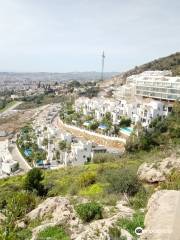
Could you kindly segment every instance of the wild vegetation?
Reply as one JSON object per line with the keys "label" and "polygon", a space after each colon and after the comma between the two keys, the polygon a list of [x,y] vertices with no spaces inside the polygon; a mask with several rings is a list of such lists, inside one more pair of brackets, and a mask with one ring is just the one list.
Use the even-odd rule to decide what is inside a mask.
{"label": "wild vegetation", "polygon": [[150,127],[149,129],[144,129],[140,126],[137,125],[135,129],[134,128],[134,132],[129,139],[126,146],[126,151],[131,152],[142,150],[146,150],[147,151],[155,147],[165,147],[171,144],[173,144],[180,143],[180,103],[176,102],[172,110],[172,113],[167,117],[165,119],[161,117],[158,117],[151,122]]}
{"label": "wild vegetation", "polygon": [[3,98],[5,99],[1,99],[0,102],[0,113],[4,111],[15,104],[16,102],[17,101],[12,101],[12,100],[8,98]]}
{"label": "wild vegetation", "polygon": [[22,98],[23,103],[18,106],[17,109],[23,110],[28,109],[40,107],[44,105],[55,103],[58,103],[66,101],[67,97],[64,95],[59,95],[57,96],[53,93],[43,93],[45,94],[40,94],[26,97]]}
{"label": "wild vegetation", "polygon": [[[180,176],[179,172],[175,171],[168,177],[166,182],[154,185],[148,185],[139,181],[136,175],[138,167],[144,162],[155,162],[163,159],[179,148],[180,144],[180,129],[180,104],[176,103],[170,116],[166,119],[157,119],[152,122],[150,132],[139,130],[140,137],[138,142],[129,142],[134,147],[121,157],[115,156],[108,154],[100,154],[95,157],[94,162],[82,166],[70,167],[63,169],[42,171],[38,169],[31,170],[27,175],[14,177],[0,180],[0,210],[7,218],[0,228],[0,239],[6,240],[23,239],[30,239],[33,222],[28,223],[24,230],[16,228],[16,221],[22,219],[26,213],[30,211],[46,198],[56,196],[66,196],[71,199],[77,213],[84,222],[94,221],[92,220],[103,217],[102,210],[103,206],[115,206],[117,201],[124,197],[128,200],[129,206],[136,210],[135,214],[132,220],[125,219],[121,219],[117,222],[117,226],[127,229],[133,235],[135,226],[143,226],[144,214],[139,211],[141,208],[145,208],[148,200],[156,187],[163,189],[180,189]],[[68,239],[64,226],[62,226],[62,230],[52,229],[42,232],[43,236],[48,236],[49,232],[65,237],[61,239]],[[85,198],[89,204],[80,204],[76,202],[75,198]],[[112,234],[118,234],[117,229],[112,229]],[[147,142],[147,135],[149,140],[148,144],[143,144]],[[159,144],[150,144],[155,141]]]}
{"label": "wild vegetation", "polygon": [[173,74],[173,76],[180,75],[180,52],[176,52],[178,53],[175,53],[166,57],[160,58],[147,63],[140,66],[136,66],[136,67],[126,72],[122,75],[122,77],[124,80],[129,76],[134,74],[138,74],[144,71],[151,70],[171,70]]}

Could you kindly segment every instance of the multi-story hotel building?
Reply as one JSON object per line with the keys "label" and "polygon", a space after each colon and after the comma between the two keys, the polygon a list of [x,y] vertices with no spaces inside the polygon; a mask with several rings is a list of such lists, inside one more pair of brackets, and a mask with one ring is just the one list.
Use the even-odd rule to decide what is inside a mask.
{"label": "multi-story hotel building", "polygon": [[172,75],[171,71],[146,71],[142,73],[137,75],[133,75],[127,78],[127,85],[134,85],[135,93],[135,95],[165,100],[180,100],[180,76],[174,77],[172,77]]}

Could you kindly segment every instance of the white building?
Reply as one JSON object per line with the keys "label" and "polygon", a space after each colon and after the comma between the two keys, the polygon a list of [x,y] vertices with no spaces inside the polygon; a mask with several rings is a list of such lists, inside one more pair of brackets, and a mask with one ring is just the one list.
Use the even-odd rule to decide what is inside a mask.
{"label": "white building", "polygon": [[175,100],[180,99],[180,77],[172,77],[172,75],[171,71],[146,71],[142,73],[141,74],[133,75],[127,78],[127,82],[126,86],[133,86],[134,84],[135,90],[135,95],[166,100]]}
{"label": "white building", "polygon": [[7,140],[0,142],[0,175],[5,174],[10,174],[14,172],[18,169],[18,165],[17,161],[14,161],[11,154],[9,150],[9,144],[8,140]]}
{"label": "white building", "polygon": [[78,165],[83,164],[91,160],[92,150],[92,143],[90,141],[86,142],[79,141],[78,143],[71,144],[71,151],[67,152],[61,153],[61,160],[60,160],[64,166],[68,165]]}
{"label": "white building", "polygon": [[2,162],[2,172],[9,175],[10,174],[14,172],[18,169],[18,163],[16,161],[12,161],[10,162]]}
{"label": "white building", "polygon": [[111,112],[112,122],[114,124],[118,124],[121,120],[122,117],[126,117],[131,118],[132,121],[135,125],[139,120],[144,126],[148,126],[152,119],[156,118],[158,116],[167,116],[172,107],[168,107],[169,105],[168,103],[162,102],[156,100],[146,99],[145,100],[135,97],[132,99],[124,99],[114,100],[102,98],[98,98],[88,99],[86,98],[80,99],[79,98],[75,104],[75,110],[76,108],[79,112],[79,108],[83,112],[87,113],[86,109],[87,110],[93,114],[93,116],[97,121],[101,121],[107,112]]}

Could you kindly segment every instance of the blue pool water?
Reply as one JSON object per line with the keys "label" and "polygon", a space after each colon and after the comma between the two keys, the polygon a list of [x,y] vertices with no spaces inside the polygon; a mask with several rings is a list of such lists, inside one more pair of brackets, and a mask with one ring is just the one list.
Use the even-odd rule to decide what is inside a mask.
{"label": "blue pool water", "polygon": [[43,160],[38,160],[36,161],[37,165],[41,166],[39,165],[43,165]]}
{"label": "blue pool water", "polygon": [[103,130],[107,129],[107,126],[104,124],[100,124],[98,128]]}
{"label": "blue pool water", "polygon": [[24,152],[25,156],[28,157],[32,155],[32,150],[30,149],[25,149]]}
{"label": "blue pool water", "polygon": [[126,128],[121,128],[124,130],[130,133],[132,133],[133,129],[134,128],[128,127],[124,127]]}
{"label": "blue pool water", "polygon": [[133,132],[133,128],[129,127],[123,127],[125,128],[120,128],[120,131],[125,134],[129,135]]}

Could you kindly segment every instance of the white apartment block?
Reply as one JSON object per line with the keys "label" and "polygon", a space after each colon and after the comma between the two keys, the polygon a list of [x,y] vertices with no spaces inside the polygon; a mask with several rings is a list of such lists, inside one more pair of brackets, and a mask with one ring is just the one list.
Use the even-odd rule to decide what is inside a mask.
{"label": "white apartment block", "polygon": [[[172,77],[172,75],[171,71],[146,71],[140,74],[134,75],[133,75],[127,78],[127,82],[125,83],[127,84],[122,87],[124,88],[128,86],[131,88],[133,93],[133,85],[134,87],[134,92],[136,96],[140,96],[153,98],[165,100],[170,100],[168,101],[180,99],[180,76],[174,77]],[[126,96],[126,93],[124,93],[124,96]]]}

